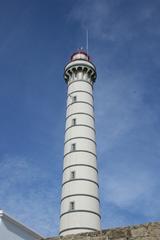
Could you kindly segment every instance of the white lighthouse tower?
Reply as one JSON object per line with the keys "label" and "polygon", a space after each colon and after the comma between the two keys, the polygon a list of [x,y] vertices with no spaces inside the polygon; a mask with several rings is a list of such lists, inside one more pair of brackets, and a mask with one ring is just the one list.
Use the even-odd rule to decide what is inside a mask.
{"label": "white lighthouse tower", "polygon": [[97,167],[96,150],[95,126],[93,96],[93,87],[96,77],[96,69],[89,57],[85,52],[80,50],[72,55],[71,60],[65,67],[64,77],[68,87],[66,121],[65,133],[64,152],[64,161],[62,187],[61,205],[60,222],[60,235],[76,234],[78,233],[94,231],[100,230],[100,222],[99,197],[98,172]]}

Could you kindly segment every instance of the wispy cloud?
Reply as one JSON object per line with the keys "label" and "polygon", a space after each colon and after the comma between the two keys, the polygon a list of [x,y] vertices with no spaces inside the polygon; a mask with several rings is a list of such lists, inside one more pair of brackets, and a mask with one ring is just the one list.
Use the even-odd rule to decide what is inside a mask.
{"label": "wispy cloud", "polygon": [[[98,131],[97,134],[98,149],[99,153],[108,150],[113,147],[123,139],[123,142],[127,138],[127,134],[135,134],[140,135],[139,129],[141,129],[141,133],[148,133],[144,132],[147,127],[147,131],[151,130],[151,126],[157,126],[158,121],[159,117],[159,112],[156,106],[157,103],[150,105],[145,99],[146,95],[150,95],[149,91],[148,86],[144,86],[140,79],[147,77],[139,72],[129,74],[124,71],[123,73],[115,70],[113,74],[108,73],[104,73],[98,77],[99,85],[97,82],[96,89],[95,99],[96,111],[96,123]],[[152,132],[156,135],[153,141],[157,142],[158,140],[156,131],[152,128]]]}
{"label": "wispy cloud", "polygon": [[[58,201],[56,183],[51,181],[51,180],[46,172],[45,172],[36,165],[30,162],[29,159],[22,157],[13,157],[5,156],[0,162],[0,198],[1,208],[13,216],[32,228],[36,230],[42,234],[47,236],[57,234],[58,224],[58,218],[57,199]],[[50,184],[48,183],[50,179]]]}
{"label": "wispy cloud", "polygon": [[[101,171],[101,196],[104,202],[104,206],[108,206],[108,210],[109,214],[103,214],[106,222],[108,226],[115,226],[128,224],[129,220],[132,224],[140,221],[137,216],[135,221],[134,218],[130,219],[129,215],[145,216],[146,221],[158,221],[160,214],[159,207],[159,203],[158,199],[160,198],[159,189],[160,186],[158,177],[153,170],[151,170],[147,167],[141,166],[135,163],[130,165],[117,163],[118,172],[115,167],[114,171],[108,171],[107,167]],[[115,220],[115,218],[118,219],[120,220]]]}
{"label": "wispy cloud", "polygon": [[[145,31],[150,31],[149,20],[157,13],[159,6],[159,1],[154,1],[154,5],[149,1],[147,1],[142,3],[123,0],[118,1],[114,2],[109,0],[108,1],[104,0],[100,1],[94,0],[87,0],[84,2],[80,2],[75,5],[71,13],[71,17],[76,21],[81,23],[81,27],[85,29],[89,28],[91,36],[97,39],[113,41],[129,40],[138,35],[139,33],[137,30],[137,25],[143,25]],[[158,24],[154,24],[156,34],[158,28]],[[130,11],[134,6],[135,11]]]}

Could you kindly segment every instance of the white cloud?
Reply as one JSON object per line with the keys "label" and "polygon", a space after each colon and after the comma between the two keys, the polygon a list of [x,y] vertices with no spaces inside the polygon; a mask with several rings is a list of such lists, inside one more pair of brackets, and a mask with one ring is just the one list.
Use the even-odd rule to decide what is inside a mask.
{"label": "white cloud", "polygon": [[0,205],[2,209],[12,216],[21,221],[30,227],[34,229],[40,233],[47,236],[57,234],[58,224],[57,193],[57,189],[55,181],[49,183],[50,176],[41,168],[34,164],[26,158],[14,157],[7,156],[0,160]]}
{"label": "white cloud", "polygon": [[[135,75],[130,76],[128,75],[124,77],[119,73],[110,76],[106,74],[102,80],[101,76],[97,81],[101,82],[96,88],[95,105],[96,103],[96,119],[97,127],[98,131],[97,136],[99,152],[103,152],[114,146],[118,143],[122,136],[133,129],[137,125],[139,121],[139,116],[138,114],[141,108],[142,104],[143,91],[140,85],[135,81],[136,77]],[[106,77],[107,79],[106,83],[105,81]]]}
{"label": "white cloud", "polygon": [[[88,28],[91,36],[97,38],[95,39],[108,40],[113,42],[118,41],[129,40],[138,35],[137,27],[143,23],[144,31],[151,31],[148,25],[148,21],[154,16],[159,6],[159,2],[150,3],[142,4],[138,2],[138,6],[131,1],[121,0],[117,1],[103,0],[100,1],[96,0],[87,0],[83,2],[81,0],[75,5],[71,13],[70,17],[74,20],[80,22],[83,29]],[[156,28],[154,28],[154,33],[159,32],[158,27],[158,23]],[[133,13],[129,8],[133,8]],[[126,14],[130,11],[130,15]]]}
{"label": "white cloud", "polygon": [[[159,180],[153,169],[150,169],[146,166],[139,164],[135,162],[128,165],[123,163],[117,163],[116,168],[112,171],[108,172],[106,166],[101,172],[101,183],[102,197],[103,201],[107,203],[107,206],[111,204],[117,208],[122,210],[122,212],[126,210],[131,213],[138,213],[146,217],[153,218],[158,218],[160,214],[160,207],[158,199],[160,198],[159,189]],[[107,176],[105,175],[107,170]]]}
{"label": "white cloud", "polygon": [[77,21],[81,22],[81,25],[85,30],[87,26],[90,32],[91,29],[92,34],[97,36],[100,34],[99,38],[100,37],[102,37],[104,20],[107,18],[109,11],[109,7],[107,1],[102,0],[100,4],[99,5],[99,1],[92,1],[88,0],[84,2],[86,3],[77,4],[71,13],[71,18],[72,18]]}

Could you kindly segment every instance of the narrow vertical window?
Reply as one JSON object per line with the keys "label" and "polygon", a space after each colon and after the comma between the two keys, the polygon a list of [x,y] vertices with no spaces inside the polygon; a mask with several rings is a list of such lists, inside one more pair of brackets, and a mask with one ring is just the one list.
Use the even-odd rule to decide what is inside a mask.
{"label": "narrow vertical window", "polygon": [[75,171],[71,171],[71,176],[70,174],[71,179],[75,179]]}
{"label": "narrow vertical window", "polygon": [[71,202],[70,203],[69,210],[71,211],[75,210],[75,202],[73,201]]}
{"label": "narrow vertical window", "polygon": [[75,126],[76,124],[76,119],[74,119],[76,118],[72,119],[72,125]]}
{"label": "narrow vertical window", "polygon": [[71,146],[71,151],[75,151],[76,149],[76,144],[74,142]]}
{"label": "narrow vertical window", "polygon": [[73,96],[73,102],[76,102],[77,100],[77,96]]}

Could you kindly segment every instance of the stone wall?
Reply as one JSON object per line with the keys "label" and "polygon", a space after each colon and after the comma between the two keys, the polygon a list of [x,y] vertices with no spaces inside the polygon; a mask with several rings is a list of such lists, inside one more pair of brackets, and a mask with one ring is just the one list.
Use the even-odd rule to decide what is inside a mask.
{"label": "stone wall", "polygon": [[155,222],[153,223],[143,224],[120,228],[116,228],[105,230],[94,232],[78,234],[74,235],[70,235],[63,237],[56,237],[44,239],[47,240],[93,240],[160,240],[160,222]]}

